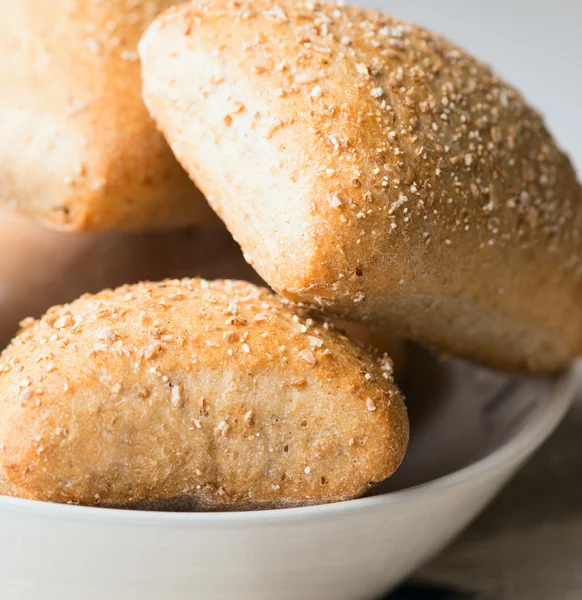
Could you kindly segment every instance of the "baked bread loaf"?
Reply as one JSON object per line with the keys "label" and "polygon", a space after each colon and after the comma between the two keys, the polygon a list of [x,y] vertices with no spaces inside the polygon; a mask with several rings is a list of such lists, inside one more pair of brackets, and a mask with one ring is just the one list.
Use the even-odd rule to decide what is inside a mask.
{"label": "baked bread loaf", "polygon": [[82,294],[143,280],[158,280],[168,277],[202,276],[208,278],[237,278],[255,281],[261,280],[244,260],[240,249],[226,231],[182,230],[156,233],[116,232],[79,234],[53,231],[40,226],[28,218],[5,211],[0,212],[0,350],[4,349],[18,329],[19,322],[26,317],[39,317],[53,305],[72,301]]}
{"label": "baked bread loaf", "polygon": [[85,296],[69,305],[52,308],[41,320],[30,322],[0,357],[0,493],[41,500],[103,506],[202,509],[244,509],[292,506],[337,501],[362,495],[371,485],[388,477],[400,464],[407,444],[408,424],[403,401],[388,371],[345,338],[264,289],[244,282],[187,280],[132,285]]}
{"label": "baked bread loaf", "polygon": [[179,159],[242,246],[247,258],[274,290],[288,298],[318,305],[327,311],[365,321],[388,323],[396,333],[498,368],[535,374],[551,373],[565,367],[582,350],[582,194],[570,162],[554,143],[542,120],[515,89],[504,83],[486,66],[442,37],[374,10],[305,0],[251,1],[203,0],[174,7],[156,20],[140,43],[145,102]]}
{"label": "baked bread loaf", "polygon": [[204,199],[178,164],[147,113],[141,98],[139,62],[136,47],[141,33],[156,14],[175,3],[169,0],[138,2],[134,0],[60,0],[56,2],[41,0],[0,0],[0,55],[6,58],[0,65],[0,204],[14,204],[37,219],[59,228],[74,230],[93,230],[109,228],[164,228],[216,220]]}

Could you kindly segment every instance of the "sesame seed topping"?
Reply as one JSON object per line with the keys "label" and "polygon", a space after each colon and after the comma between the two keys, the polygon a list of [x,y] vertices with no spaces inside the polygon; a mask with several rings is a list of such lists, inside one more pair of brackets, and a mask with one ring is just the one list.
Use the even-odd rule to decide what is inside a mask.
{"label": "sesame seed topping", "polygon": [[59,318],[54,322],[54,327],[57,329],[61,329],[66,328],[72,326],[74,322],[72,317],[71,315],[67,313]]}
{"label": "sesame seed topping", "polygon": [[183,406],[183,400],[181,392],[181,389],[179,385],[173,385],[171,389],[171,403],[174,408],[179,408]]}
{"label": "sesame seed topping", "polygon": [[284,10],[278,5],[274,5],[273,7],[264,11],[264,14],[269,18],[275,21],[280,21],[278,22],[284,23],[288,22],[288,18]]}
{"label": "sesame seed topping", "polygon": [[298,353],[298,357],[306,362],[312,366],[316,365],[317,363],[317,359],[313,352],[309,350],[303,350]]}
{"label": "sesame seed topping", "polygon": [[317,337],[313,336],[308,336],[310,346],[315,347],[320,347],[324,344],[323,340]]}
{"label": "sesame seed topping", "polygon": [[322,89],[321,86],[318,85],[314,87],[310,93],[310,97],[314,98],[318,98],[320,97],[322,93]]}
{"label": "sesame seed topping", "polygon": [[220,421],[215,430],[215,435],[227,436],[231,428],[229,424],[226,421],[222,420],[224,421]]}
{"label": "sesame seed topping", "polygon": [[366,407],[368,411],[372,412],[376,410],[378,408],[377,407],[374,401],[369,397],[367,397],[366,400]]}
{"label": "sesame seed topping", "polygon": [[343,206],[343,202],[339,195],[337,193],[333,193],[330,199],[330,204],[334,209],[338,209]]}

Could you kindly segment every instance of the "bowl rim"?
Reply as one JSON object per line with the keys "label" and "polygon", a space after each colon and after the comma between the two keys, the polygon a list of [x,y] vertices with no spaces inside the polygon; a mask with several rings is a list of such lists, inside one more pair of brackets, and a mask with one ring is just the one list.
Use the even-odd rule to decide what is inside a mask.
{"label": "bowl rim", "polygon": [[579,359],[566,371],[554,379],[547,401],[535,411],[537,417],[489,454],[456,471],[414,486],[382,494],[334,503],[301,507],[251,511],[191,512],[147,511],[70,505],[0,496],[0,509],[20,513],[32,513],[36,516],[114,524],[136,524],[154,526],[167,525],[186,526],[247,525],[261,523],[292,522],[351,515],[383,506],[401,502],[410,502],[421,496],[434,495],[445,489],[462,485],[472,479],[479,479],[492,471],[501,469],[504,465],[516,463],[525,458],[545,441],[560,422],[573,402],[576,389],[582,382],[582,359]]}

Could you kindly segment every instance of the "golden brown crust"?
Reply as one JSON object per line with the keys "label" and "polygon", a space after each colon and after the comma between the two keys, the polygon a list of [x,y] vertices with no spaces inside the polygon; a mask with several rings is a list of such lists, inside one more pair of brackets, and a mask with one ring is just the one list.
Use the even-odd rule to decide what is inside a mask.
{"label": "golden brown crust", "polygon": [[108,506],[173,505],[176,501],[191,508],[259,508],[330,502],[362,495],[371,483],[387,478],[401,463],[408,438],[408,423],[402,399],[388,371],[341,335],[306,316],[265,289],[237,281],[180,280],[126,286],[92,296],[87,295],[69,305],[53,308],[39,321],[29,323],[0,358],[0,477],[2,492],[27,498]]}
{"label": "golden brown crust", "polygon": [[[407,345],[406,341],[392,335],[388,329],[383,327],[368,325],[364,325],[358,322],[344,320],[335,318],[331,319],[327,316],[324,318],[329,321],[330,325],[344,333],[353,341],[375,356],[380,357],[384,361],[389,361],[392,365],[392,370],[396,381],[399,382],[400,378],[403,374],[407,363]],[[388,362],[386,366],[388,369]]]}
{"label": "golden brown crust", "polygon": [[292,299],[315,303],[331,312],[373,322],[386,321],[397,333],[503,369],[545,374],[564,367],[582,349],[582,195],[568,158],[557,148],[540,117],[515,90],[501,81],[490,69],[436,34],[377,12],[325,2],[254,0],[233,3],[226,0],[204,0],[170,9],[153,24],[140,43],[146,103],[179,158],[240,243],[249,261],[275,290]]}
{"label": "golden brown crust", "polygon": [[13,203],[36,218],[56,227],[73,230],[93,230],[111,228],[165,228],[215,220],[204,199],[178,164],[147,113],[141,98],[139,64],[136,48],[140,35],[154,16],[175,2],[168,0],[137,2],[130,0],[105,0],[98,2],[63,0],[55,3],[42,0],[0,0],[0,55],[11,58],[0,62],[0,203]]}
{"label": "golden brown crust", "polygon": [[58,232],[47,229],[20,215],[0,210],[0,350],[5,348],[18,329],[18,323],[26,317],[39,317],[53,305],[72,301],[84,293],[94,293],[103,289],[144,280],[157,280],[169,277],[199,276],[209,278],[237,278],[259,283],[260,279],[245,261],[239,248],[226,231],[181,230],[159,233],[116,232],[78,233]]}

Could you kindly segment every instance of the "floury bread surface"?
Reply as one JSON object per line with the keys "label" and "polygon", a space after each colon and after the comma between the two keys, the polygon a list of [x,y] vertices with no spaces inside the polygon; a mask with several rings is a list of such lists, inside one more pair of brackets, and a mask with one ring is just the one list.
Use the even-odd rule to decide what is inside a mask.
{"label": "floury bread surface", "polygon": [[252,0],[248,2],[203,0],[175,7],[157,19],[140,42],[145,102],[183,165],[199,185],[265,281],[285,297],[315,304],[335,314],[376,323],[387,322],[396,333],[498,368],[535,374],[550,373],[565,367],[582,348],[582,195],[570,162],[553,141],[540,117],[513,88],[505,84],[486,66],[441,36],[374,11],[324,2]]}
{"label": "floury bread surface", "polygon": [[310,318],[265,289],[244,282],[228,281],[181,280],[139,284],[85,296],[69,305],[52,308],[40,321],[30,322],[0,358],[0,491],[5,494],[50,501],[121,507],[236,509],[280,507],[330,502],[356,497],[393,473],[402,461],[408,438],[408,421],[402,398],[391,377],[391,363],[385,368],[339,333]]}

